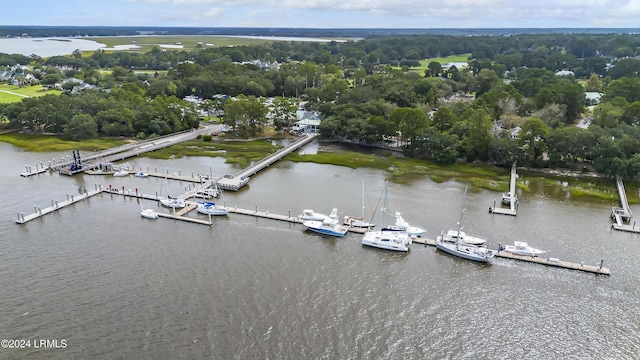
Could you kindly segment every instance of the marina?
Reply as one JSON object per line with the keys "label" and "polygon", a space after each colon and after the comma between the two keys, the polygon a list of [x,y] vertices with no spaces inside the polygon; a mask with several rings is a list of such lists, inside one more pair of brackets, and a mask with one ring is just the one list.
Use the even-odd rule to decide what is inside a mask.
{"label": "marina", "polygon": [[[470,191],[465,214],[465,231],[491,238],[489,248],[519,240],[551,251],[549,266],[495,256],[489,266],[455,258],[419,243],[436,237],[436,232],[454,225],[448,216],[458,213],[464,184],[454,181],[435,183],[423,176],[409,184],[392,183],[389,193],[390,203],[401,205],[402,216],[429,231],[415,240],[406,254],[361,246],[359,233],[350,232],[343,240],[307,232],[295,219],[306,207],[327,215],[334,205],[349,215],[361,215],[361,182],[366,179],[370,193],[379,193],[389,174],[380,170],[280,161],[252,180],[250,191],[224,192],[227,207],[239,211],[214,220],[212,226],[165,218],[150,221],[139,214],[141,207],[173,215],[172,209],[159,207],[155,201],[127,197],[137,191],[154,199],[157,189],[166,197],[163,177],[124,177],[45,174],[26,180],[15,172],[2,176],[3,218],[11,221],[18,212],[33,213],[32,204],[48,204],[51,198],[61,200],[81,187],[93,189],[95,183],[112,184],[113,194],[105,192],[21,226],[9,221],[0,224],[3,235],[3,309],[14,315],[1,323],[9,334],[17,334],[26,326],[40,326],[65,336],[73,344],[90,343],[70,356],[107,353],[115,357],[134,357],[149,341],[168,353],[166,342],[178,343],[192,357],[245,355],[295,357],[295,353],[271,351],[283,340],[304,344],[311,341],[316,349],[337,349],[331,353],[357,358],[368,352],[375,357],[385,357],[396,342],[369,338],[370,331],[397,338],[386,328],[406,329],[402,338],[407,349],[421,349],[444,359],[451,354],[442,348],[444,334],[453,334],[474,344],[480,355],[506,357],[514,351],[500,351],[501,344],[515,337],[528,336],[530,349],[518,352],[518,357],[560,356],[568,352],[589,358],[608,352],[618,358],[629,358],[638,351],[631,332],[640,317],[625,310],[638,296],[637,264],[634,260],[635,235],[611,230],[609,201],[574,199],[531,181],[528,192],[518,199],[528,209],[514,217],[491,216],[486,212],[496,193],[488,190]],[[200,158],[144,159],[151,171],[187,174],[198,172],[236,173],[223,159]],[[554,267],[555,259],[598,267],[602,258],[613,276]],[[2,165],[8,169],[24,169],[24,163],[36,163],[38,154],[9,151]],[[482,321],[498,339],[488,340],[469,330],[469,323]],[[110,343],[126,338],[141,344],[135,351],[111,350]],[[169,179],[172,192],[178,195],[201,183]],[[557,324],[580,323],[579,332],[590,336],[588,340]],[[330,357],[328,352],[302,347],[311,357]],[[424,358],[424,351],[396,353],[409,358]],[[367,201],[368,219],[380,214]],[[631,209],[635,212],[635,194],[627,187]],[[208,221],[208,217],[191,212],[186,216]],[[614,337],[600,337],[601,333],[621,331]],[[46,337],[46,330],[34,330],[34,336]],[[234,343],[237,338],[247,339],[245,344]],[[272,221],[278,215],[292,219]],[[424,335],[434,340],[424,344]],[[451,307],[453,299],[462,306]]]}
{"label": "marina", "polygon": [[[36,219],[70,205],[102,193],[159,202],[160,198],[156,195],[150,195],[139,192],[111,187],[104,187],[96,185],[95,190],[87,191],[81,196],[68,196],[67,200],[60,202],[52,202],[52,206],[42,209],[38,206],[34,207],[34,213],[26,215],[19,213],[15,221],[20,225]],[[560,260],[552,257],[526,256],[509,253],[499,249],[492,250],[496,257],[522,261],[537,264],[604,275],[611,275],[610,269],[602,266],[604,259],[599,266],[580,264]],[[234,206],[228,206],[224,204],[229,213],[287,222],[301,225],[305,222],[298,216],[292,216],[290,208],[287,215],[270,212],[269,210],[260,211],[257,203],[254,209],[245,209]],[[212,225],[211,216],[207,219],[189,217],[188,214],[196,209],[198,203],[190,200],[185,207],[179,210],[173,210],[169,213],[163,212],[155,212],[159,218],[169,219],[210,226]],[[436,240],[420,237],[413,237],[412,243],[436,246]],[[364,234],[369,229],[358,227],[348,227],[348,232],[359,234]]]}

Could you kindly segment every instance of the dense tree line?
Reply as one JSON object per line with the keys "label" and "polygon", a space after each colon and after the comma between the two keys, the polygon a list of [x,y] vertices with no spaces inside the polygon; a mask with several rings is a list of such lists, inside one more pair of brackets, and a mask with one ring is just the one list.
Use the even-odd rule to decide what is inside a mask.
{"label": "dense tree line", "polygon": [[[147,136],[185,129],[196,125],[195,109],[180,100],[189,94],[207,99],[205,107],[213,109],[239,134],[251,136],[258,133],[271,121],[263,97],[278,97],[284,109],[275,124],[280,129],[291,125],[291,103],[284,100],[305,101],[307,109],[320,112],[324,118],[320,130],[323,137],[365,144],[384,144],[401,147],[407,155],[447,163],[481,160],[508,167],[512,162],[539,167],[562,167],[634,178],[640,169],[640,60],[635,58],[640,47],[640,36],[608,34],[523,34],[515,36],[458,36],[440,35],[386,36],[358,41],[319,43],[277,42],[271,45],[200,49],[195,51],[167,51],[157,48],[142,54],[96,52],[86,58],[79,52],[71,56],[29,60],[40,72],[41,80],[52,82],[71,75],[112,91],[26,99],[21,103],[2,106],[1,111],[12,123],[35,130],[61,133],[70,138],[85,138],[98,135],[119,136]],[[470,54],[468,67],[444,69],[440,63],[431,62],[424,73],[410,67],[423,58],[452,54]],[[585,90],[603,92],[602,103],[594,109],[591,126],[585,129],[573,126],[585,112]],[[0,63],[19,60],[9,55],[0,55]],[[237,99],[224,101],[213,97],[217,94],[224,94]],[[136,69],[158,70],[155,74],[137,74]],[[555,75],[558,70],[572,71],[573,75]],[[100,74],[100,68],[111,68],[111,74]]]}

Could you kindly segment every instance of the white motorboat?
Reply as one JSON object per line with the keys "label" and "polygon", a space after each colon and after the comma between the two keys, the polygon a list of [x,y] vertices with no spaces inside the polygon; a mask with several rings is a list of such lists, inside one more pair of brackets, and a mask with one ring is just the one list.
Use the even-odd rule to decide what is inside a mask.
{"label": "white motorboat", "polygon": [[160,199],[160,202],[163,206],[175,209],[178,208],[183,208],[186,206],[186,202],[183,200],[178,198],[174,198],[170,196],[167,197],[169,198],[164,199]]}
{"label": "white motorboat", "polygon": [[403,219],[400,212],[396,211],[395,216],[396,220],[394,224],[386,227],[382,230],[393,231],[402,231],[408,234],[413,237],[421,237],[425,230],[421,227],[415,226],[410,225],[407,221]]}
{"label": "white motorboat", "polygon": [[450,230],[445,234],[440,234],[441,241],[454,243],[459,241],[460,243],[464,244],[480,246],[481,245],[486,245],[487,239],[477,236],[472,236],[467,234],[460,230]]}
{"label": "white motorboat", "polygon": [[546,253],[546,251],[538,249],[531,247],[527,242],[515,241],[513,245],[499,245],[499,251],[503,251],[518,255],[535,257]]}
{"label": "white motorboat", "polygon": [[310,221],[322,221],[328,217],[328,216],[323,214],[317,213],[314,210],[310,209],[304,209],[301,215],[298,216],[299,219],[305,221],[309,220]]}
{"label": "white motorboat", "polygon": [[388,181],[385,182],[384,199],[384,204],[382,210],[382,230],[374,230],[370,229],[364,233],[362,240],[362,245],[388,250],[405,252],[409,251],[409,246],[412,242],[411,237],[406,231],[394,231],[384,230],[386,202],[387,202],[387,193]]}
{"label": "white motorboat", "polygon": [[114,178],[115,177],[122,177],[129,176],[130,173],[128,171],[124,170],[119,170],[113,173]]}
{"label": "white motorboat", "polygon": [[224,206],[216,204],[212,202],[205,202],[207,203],[202,203],[198,204],[196,209],[198,213],[215,216],[228,215],[228,209]]}
{"label": "white motorboat", "polygon": [[333,208],[331,214],[327,217],[320,221],[316,220],[307,220],[302,223],[308,230],[316,232],[321,234],[335,236],[340,237],[344,237],[349,230],[349,226],[343,225],[339,223],[338,216],[338,212],[337,208]]}
{"label": "white motorboat", "polygon": [[[436,238],[436,248],[449,254],[469,260],[487,263],[495,255],[493,251],[488,249],[483,245],[476,245],[465,243],[461,241],[462,237],[461,231],[464,208],[468,187],[466,187],[462,203],[462,207],[458,224],[458,228],[455,242],[447,241],[443,240],[447,236],[443,233]],[[447,235],[452,232],[450,230]]]}
{"label": "white motorboat", "polygon": [[137,172],[133,175],[136,177],[143,178],[150,176],[147,173],[143,172]]}

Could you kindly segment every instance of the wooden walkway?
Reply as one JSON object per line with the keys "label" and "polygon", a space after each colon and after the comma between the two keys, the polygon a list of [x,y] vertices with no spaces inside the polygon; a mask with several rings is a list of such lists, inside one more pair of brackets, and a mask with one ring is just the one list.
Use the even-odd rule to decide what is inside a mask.
{"label": "wooden walkway", "polygon": [[616,221],[612,224],[612,228],[616,230],[636,233],[640,233],[640,227],[636,227],[635,221],[633,224],[630,224],[633,215],[630,209],[624,186],[622,179],[618,176],[616,176],[616,183],[620,199],[621,207],[612,207],[611,217]]}
{"label": "wooden walkway", "polygon": [[[603,263],[602,259],[600,266],[587,265],[574,263],[560,260],[556,258],[546,257],[536,257],[516,255],[504,251],[494,250],[495,257],[521,261],[548,266],[581,271],[597,274],[607,275],[611,275],[611,272],[609,268],[602,267]],[[422,238],[414,238],[412,243],[415,243],[432,246],[436,246],[436,241],[432,239]]]}
{"label": "wooden walkway", "polygon": [[101,188],[94,190],[90,191],[86,191],[82,194],[74,195],[67,195],[67,199],[63,201],[59,201],[51,200],[51,206],[44,208],[39,207],[41,206],[34,206],[34,213],[26,215],[22,212],[18,213],[15,222],[19,224],[23,224],[30,221],[41,217],[54,212],[68,206],[84,200],[101,193],[105,190]]}
{"label": "wooden walkway", "polygon": [[516,180],[517,176],[516,169],[516,163],[514,162],[512,166],[510,177],[510,186],[508,194],[503,194],[502,202],[504,199],[508,199],[509,203],[509,208],[504,208],[496,206],[496,201],[494,201],[493,207],[489,207],[489,213],[516,216],[517,212],[517,204],[518,202],[516,192]]}
{"label": "wooden walkway", "polygon": [[233,175],[226,175],[218,180],[218,187],[223,190],[237,191],[248,184],[250,176],[255,174],[281,159],[290,153],[311,142],[318,134],[314,133],[312,134],[308,134],[273,154],[267,157],[239,172]]}

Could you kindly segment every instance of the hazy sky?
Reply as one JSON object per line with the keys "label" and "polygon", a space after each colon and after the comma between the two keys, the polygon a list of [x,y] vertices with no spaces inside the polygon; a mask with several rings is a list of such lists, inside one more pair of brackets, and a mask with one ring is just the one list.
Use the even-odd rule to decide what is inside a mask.
{"label": "hazy sky", "polygon": [[545,28],[571,27],[575,28],[614,27],[640,28],[640,0],[538,0],[534,1],[492,0],[285,0],[49,0],[25,0],[3,2],[3,25],[18,25],[137,26],[220,27],[298,27],[321,28],[520,28],[524,27]]}

